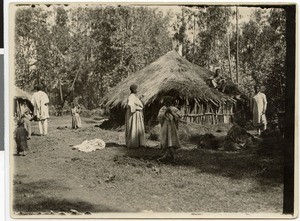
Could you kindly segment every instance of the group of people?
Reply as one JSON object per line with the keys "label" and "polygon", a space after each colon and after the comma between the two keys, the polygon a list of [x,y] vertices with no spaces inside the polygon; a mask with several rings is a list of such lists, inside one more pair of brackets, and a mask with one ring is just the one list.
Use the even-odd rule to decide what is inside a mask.
{"label": "group of people", "polygon": [[[260,135],[262,131],[266,130],[267,126],[266,112],[267,106],[267,102],[266,95],[262,92],[260,86],[255,84],[254,89],[255,93],[251,100],[250,101],[250,105],[252,116],[253,126],[256,128],[258,137]],[[225,78],[222,77],[220,73],[221,73],[220,69],[216,69],[215,72],[214,76],[208,80],[208,85],[218,90],[223,93],[225,93],[224,92],[226,88],[226,83]]]}
{"label": "group of people", "polygon": [[[37,121],[39,128],[39,136],[46,136],[48,133],[49,106],[49,98],[47,94],[43,90],[42,85],[37,85],[34,87],[35,91],[32,96],[31,103],[33,106],[33,112],[29,109],[27,104],[24,102],[20,103],[20,114],[17,120],[17,127],[14,132],[14,138],[16,143],[17,149],[17,155],[20,155],[20,153],[24,153],[21,155],[25,156],[28,148],[27,140],[30,140],[32,135],[31,126],[31,121]],[[74,104],[71,110],[72,120],[72,128],[75,129],[81,128],[82,125],[80,115],[79,116],[80,110],[80,106]]]}
{"label": "group of people", "polygon": [[[17,155],[22,151],[24,156],[27,149],[28,149],[27,140],[31,138],[31,125],[30,121],[34,120],[38,121],[40,134],[42,136],[46,136],[48,132],[49,104],[49,99],[47,94],[43,91],[41,85],[35,86],[36,92],[33,93],[31,102],[34,107],[33,113],[32,114],[25,104],[21,104],[21,116],[17,121],[17,127],[14,133],[15,140],[17,145]],[[182,116],[179,110],[173,106],[173,99],[170,95],[163,98],[163,105],[160,109],[157,117],[161,127],[160,132],[160,145],[163,151],[163,156],[158,159],[159,161],[174,160],[176,150],[181,147],[178,137],[178,125],[179,121]],[[126,146],[130,148],[145,147],[145,132],[143,111],[144,106],[137,94],[138,85],[134,84],[130,86],[130,94],[127,103],[127,110],[125,120],[125,136]],[[251,101],[251,109],[253,116],[253,124],[257,129],[257,134],[260,135],[261,130],[265,130],[267,126],[267,122],[265,114],[267,106],[266,94],[262,93],[259,86],[255,86],[255,94]],[[77,129],[82,126],[80,115],[80,106],[74,104],[71,111],[72,117],[72,128]]]}
{"label": "group of people", "polygon": [[[167,159],[174,160],[176,149],[180,148],[180,144],[177,131],[178,129],[178,123],[182,115],[178,109],[173,106],[173,98],[169,96],[163,97],[163,105],[160,109],[157,117],[159,121],[161,127],[160,132],[160,144],[164,154],[161,158],[157,159],[160,161],[167,160]],[[134,84],[130,86],[130,94],[128,98],[127,105],[127,110],[125,119],[125,134],[126,146],[133,148],[145,146],[145,130],[144,125],[143,110],[144,106],[140,99],[138,98],[137,93],[138,86]],[[267,107],[267,102],[266,95],[260,91],[260,86],[256,85],[254,89],[255,89],[255,94],[251,100],[251,110],[253,117],[253,124],[257,131],[257,135],[260,135],[262,130],[266,130],[267,126],[267,120],[265,115]],[[223,85],[218,80],[219,84],[213,81],[218,86],[216,87]],[[219,72],[218,71],[216,77],[218,76]]]}
{"label": "group of people", "polygon": [[33,120],[38,121],[39,129],[41,136],[46,136],[48,132],[48,127],[49,109],[48,104],[49,106],[49,98],[47,94],[42,90],[42,85],[37,85],[34,87],[35,91],[32,96],[31,102],[34,108],[32,113],[26,104],[26,102],[21,103],[20,108],[20,115],[17,121],[17,127],[14,132],[14,136],[17,147],[17,155],[20,155],[21,151],[25,157],[25,152],[28,148],[27,140],[31,139],[31,121]]}
{"label": "group of people", "polygon": [[[158,119],[161,127],[160,134],[160,144],[163,151],[163,155],[156,160],[161,161],[173,161],[175,158],[175,154],[176,150],[180,148],[180,144],[177,133],[179,120],[182,116],[180,112],[177,108],[173,106],[173,98],[169,96],[165,96],[163,99],[163,107],[160,108],[158,115]],[[143,112],[144,106],[140,99],[138,98],[137,93],[138,86],[134,84],[130,86],[130,94],[128,98],[127,104],[127,108],[125,120],[125,134],[126,146],[130,148],[134,148],[141,147],[145,146],[145,132]]]}

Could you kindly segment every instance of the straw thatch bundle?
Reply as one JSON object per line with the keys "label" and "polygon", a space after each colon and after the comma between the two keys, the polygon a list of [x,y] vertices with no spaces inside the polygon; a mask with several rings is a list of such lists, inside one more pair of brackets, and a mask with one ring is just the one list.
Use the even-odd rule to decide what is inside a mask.
{"label": "straw thatch bundle", "polygon": [[206,82],[213,74],[212,72],[194,64],[182,57],[176,51],[170,51],[152,63],[136,73],[130,76],[109,91],[105,97],[103,102],[106,107],[112,108],[120,105],[125,108],[126,104],[126,100],[129,94],[129,86],[134,83],[138,85],[138,94],[144,104],[147,106],[151,105],[155,100],[159,99],[166,94],[171,94],[175,97],[187,101],[191,99],[206,102],[211,102],[216,105],[228,101],[234,102],[234,100],[224,94],[208,86]]}

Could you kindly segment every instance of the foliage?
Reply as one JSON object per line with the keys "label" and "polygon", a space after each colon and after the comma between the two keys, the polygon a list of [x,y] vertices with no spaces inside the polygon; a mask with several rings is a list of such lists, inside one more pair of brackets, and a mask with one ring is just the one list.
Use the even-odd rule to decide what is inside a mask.
{"label": "foliage", "polygon": [[67,99],[70,103],[75,98],[79,98],[80,102],[89,109],[99,107],[101,100],[108,90],[125,78],[153,61],[171,49],[171,41],[168,35],[167,28],[170,18],[154,8],[140,7],[129,7],[125,6],[119,7],[106,6],[70,8],[61,6],[49,5],[51,10],[47,10],[42,6],[31,8],[20,8],[16,15],[16,42],[15,53],[16,69],[15,76],[17,85],[24,89],[31,90],[28,85],[32,85],[37,82],[44,83],[52,103],[63,105]]}
{"label": "foliage", "polygon": [[[108,6],[100,5],[71,7],[59,5],[41,5],[33,8],[26,6],[21,7],[17,10],[15,20],[15,79],[18,86],[26,90],[31,90],[34,83],[44,83],[52,103],[63,105],[67,100],[70,104],[75,98],[88,109],[97,108],[108,91],[124,79],[141,69],[172,49],[172,40],[178,41],[183,47],[183,56],[193,63],[214,71],[216,67],[221,68],[223,76],[230,78],[229,61],[232,67],[231,74],[235,77],[236,41],[235,7],[222,6],[201,6],[181,7],[176,12],[165,12],[158,7],[126,6]],[[265,87],[269,108],[268,115],[272,117],[280,110],[284,110],[285,76],[285,61],[286,51],[285,28],[285,11],[279,8],[267,9],[256,8],[249,19],[240,23],[238,27],[239,49],[239,86],[243,93],[250,97],[253,93],[253,86],[258,83]]]}
{"label": "foliage", "polygon": [[285,75],[285,56],[286,52],[285,35],[285,14],[283,9],[272,9],[269,11],[263,11],[257,8],[254,12],[250,21],[243,25],[241,37],[241,49],[240,58],[242,86],[250,95],[254,84],[259,84],[264,87],[268,100],[268,115],[272,117],[279,111],[285,110],[283,105],[284,101]]}
{"label": "foliage", "polygon": [[[239,86],[242,92],[250,98],[253,94],[253,86],[259,84],[264,87],[268,100],[268,108],[267,115],[272,118],[275,117],[276,113],[284,110],[285,76],[285,59],[286,53],[285,30],[285,14],[284,10],[279,8],[267,9],[256,8],[252,13],[250,19],[239,24],[238,29],[239,47],[238,45],[239,57],[238,63],[239,67]],[[177,31],[174,36],[181,39],[185,43],[184,54],[189,61],[212,70],[216,68],[221,68],[223,76],[229,80],[230,75],[229,60],[232,67],[232,77],[237,75],[235,70],[236,62],[237,45],[236,36],[236,24],[233,20],[236,12],[232,7],[210,6],[208,7],[202,7],[182,8],[182,13],[178,13],[174,27],[177,27]],[[229,37],[230,44],[227,43]],[[231,79],[235,82],[235,77]]]}

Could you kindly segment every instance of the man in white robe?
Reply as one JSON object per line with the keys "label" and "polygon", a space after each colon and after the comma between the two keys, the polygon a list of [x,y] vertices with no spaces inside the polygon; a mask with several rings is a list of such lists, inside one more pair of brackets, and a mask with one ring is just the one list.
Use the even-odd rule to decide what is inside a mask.
{"label": "man in white robe", "polygon": [[48,126],[49,110],[49,100],[48,95],[44,92],[42,91],[42,87],[41,85],[37,85],[36,87],[36,91],[37,92],[33,93],[32,99],[31,101],[34,107],[34,114],[39,122],[39,127],[40,135],[44,135],[43,136],[47,135],[48,131]]}
{"label": "man in white robe", "polygon": [[139,98],[138,98],[136,94],[137,92],[137,85],[134,84],[130,86],[130,88],[131,94],[129,95],[127,103],[127,109],[125,123],[125,134],[126,146],[131,148],[135,148],[145,146],[145,133],[143,112],[143,105]]}
{"label": "man in white robe", "polygon": [[257,129],[257,134],[260,135],[262,127],[264,131],[267,127],[267,121],[265,113],[267,108],[267,102],[266,95],[260,91],[260,86],[256,85],[254,88],[255,92],[255,94],[252,99],[251,106],[251,108],[253,116],[253,124]]}

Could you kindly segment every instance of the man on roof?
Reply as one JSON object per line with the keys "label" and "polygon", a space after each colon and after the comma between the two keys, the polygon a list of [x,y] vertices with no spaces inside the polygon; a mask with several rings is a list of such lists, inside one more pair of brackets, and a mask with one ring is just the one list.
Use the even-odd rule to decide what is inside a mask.
{"label": "man on roof", "polygon": [[226,91],[225,90],[225,79],[221,76],[220,71],[220,69],[216,69],[215,73],[212,79],[211,78],[211,83],[214,88],[222,92]]}

